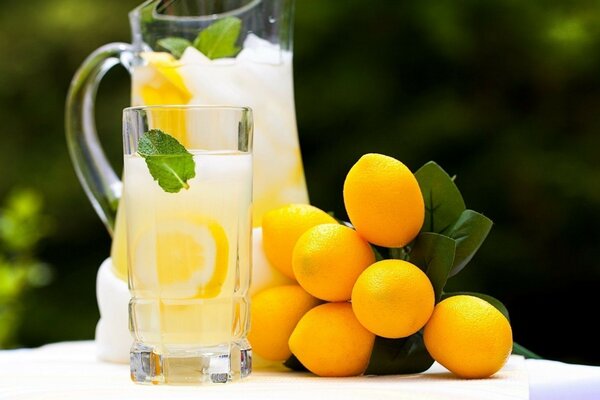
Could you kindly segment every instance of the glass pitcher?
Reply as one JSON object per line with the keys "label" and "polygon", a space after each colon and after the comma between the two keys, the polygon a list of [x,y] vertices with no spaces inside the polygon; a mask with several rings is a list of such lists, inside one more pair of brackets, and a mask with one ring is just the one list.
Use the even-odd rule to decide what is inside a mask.
{"label": "glass pitcher", "polygon": [[[122,183],[103,153],[95,128],[94,111],[95,94],[100,81],[109,68],[122,64],[132,75],[132,102],[133,106],[177,104],[248,106],[254,110],[254,155],[253,226],[260,226],[262,215],[270,209],[289,203],[307,203],[308,198],[298,140],[293,91],[292,44],[294,0],[148,0],[129,14],[133,37],[132,44],[114,43],[100,47],[86,59],[73,79],[68,96],[66,110],[66,132],[69,149],[78,177],[96,211],[113,236],[111,254],[117,275],[126,280],[127,274],[127,254],[124,228],[126,215],[121,199]],[[165,122],[171,132],[186,146],[186,123],[171,126]]]}

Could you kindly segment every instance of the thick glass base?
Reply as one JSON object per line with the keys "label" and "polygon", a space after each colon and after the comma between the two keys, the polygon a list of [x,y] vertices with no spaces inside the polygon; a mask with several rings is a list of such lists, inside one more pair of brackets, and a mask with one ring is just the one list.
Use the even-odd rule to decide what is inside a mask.
{"label": "thick glass base", "polygon": [[246,340],[218,346],[192,349],[186,348],[171,350],[167,354],[158,352],[154,347],[135,342],[130,351],[130,368],[132,381],[143,384],[161,384],[190,385],[220,383],[224,383],[245,378],[252,372],[252,353],[250,345]]}

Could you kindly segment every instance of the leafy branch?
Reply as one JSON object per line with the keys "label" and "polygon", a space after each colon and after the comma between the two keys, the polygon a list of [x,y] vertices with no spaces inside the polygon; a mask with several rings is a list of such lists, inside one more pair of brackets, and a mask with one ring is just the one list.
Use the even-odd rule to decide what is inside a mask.
{"label": "leafy branch", "polygon": [[47,216],[42,213],[43,204],[40,196],[35,191],[22,189],[13,191],[7,198],[4,205],[0,209],[0,348],[14,345],[15,334],[22,319],[22,307],[20,299],[27,290],[48,284],[52,277],[50,268],[35,257],[35,251],[39,241],[48,235],[52,228],[51,222]]}

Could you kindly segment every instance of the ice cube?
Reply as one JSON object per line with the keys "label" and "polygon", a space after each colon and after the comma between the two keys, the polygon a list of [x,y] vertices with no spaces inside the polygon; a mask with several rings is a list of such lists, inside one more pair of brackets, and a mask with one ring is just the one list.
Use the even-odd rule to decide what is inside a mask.
{"label": "ice cube", "polygon": [[263,39],[252,33],[249,33],[244,41],[243,46],[244,49],[251,49],[270,48],[279,51],[279,45],[272,43],[265,39]]}
{"label": "ice cube", "polygon": [[197,49],[189,45],[185,50],[179,61],[183,64],[210,64],[211,60]]}
{"label": "ice cube", "polygon": [[232,65],[236,63],[236,58],[220,58],[212,60],[211,60],[213,65]]}
{"label": "ice cube", "polygon": [[251,33],[247,35],[247,36],[243,44],[243,49],[236,58],[239,60],[247,60],[255,62],[270,64],[279,64],[281,61],[281,49],[278,44],[274,44]]}

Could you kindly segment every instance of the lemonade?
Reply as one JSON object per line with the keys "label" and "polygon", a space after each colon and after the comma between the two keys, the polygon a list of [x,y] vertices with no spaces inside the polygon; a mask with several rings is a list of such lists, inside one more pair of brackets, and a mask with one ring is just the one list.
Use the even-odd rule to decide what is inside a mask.
{"label": "lemonade", "polygon": [[[211,60],[193,47],[187,47],[179,61],[169,53],[155,52],[142,53],[143,63],[133,69],[132,105],[183,104],[246,106],[252,108],[254,115],[254,167],[255,175],[253,191],[253,216],[254,226],[260,226],[263,214],[269,210],[288,203],[307,203],[308,199],[298,139],[294,107],[293,86],[292,54],[250,33],[245,40],[241,51],[236,57]],[[178,138],[185,145],[185,138]]]}
{"label": "lemonade", "polygon": [[[249,347],[245,339],[248,329],[248,292],[250,281],[251,239],[252,157],[249,152],[189,150],[193,156],[196,176],[186,182],[190,188],[174,193],[165,192],[153,178],[145,159],[137,153],[124,156],[124,197],[126,205],[130,293],[130,322],[134,340],[132,351],[132,371],[141,364],[148,358],[155,359],[153,382],[188,383],[177,380],[193,376],[188,369],[216,369],[209,379],[220,379],[219,368],[227,375],[228,368],[244,376],[243,360]],[[147,381],[148,376],[143,376],[137,381]]]}
{"label": "lemonade", "polygon": [[[179,60],[165,52],[146,52],[141,55],[143,62],[133,69],[132,86],[132,105],[190,104],[250,106],[254,112],[254,137],[253,226],[260,226],[265,212],[289,203],[308,203],[308,199],[296,127],[293,89],[292,53],[250,33],[244,42],[242,50],[235,58],[209,59],[193,47],[188,47]],[[124,230],[126,210],[121,203],[118,211],[111,252],[116,276],[127,277],[127,245]],[[187,147],[188,143],[185,124],[180,122],[174,126],[165,120],[162,128],[168,131]]]}

